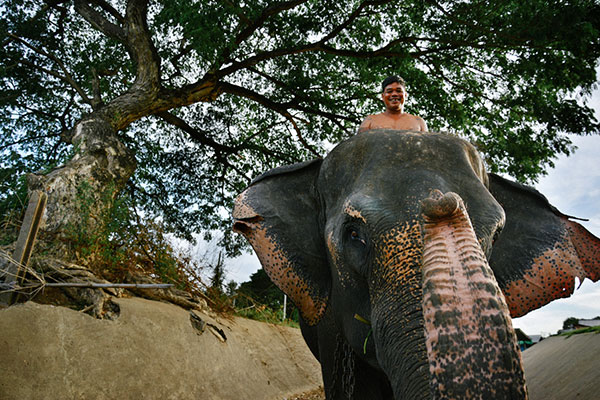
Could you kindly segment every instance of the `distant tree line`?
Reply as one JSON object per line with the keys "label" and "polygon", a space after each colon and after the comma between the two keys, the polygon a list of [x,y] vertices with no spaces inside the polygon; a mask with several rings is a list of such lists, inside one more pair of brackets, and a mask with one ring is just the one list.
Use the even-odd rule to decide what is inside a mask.
{"label": "distant tree line", "polygon": [[[565,330],[572,329],[579,324],[579,321],[581,318],[570,317],[563,321],[563,329]],[[600,316],[596,316],[597,317],[591,319],[595,320],[600,320]]]}

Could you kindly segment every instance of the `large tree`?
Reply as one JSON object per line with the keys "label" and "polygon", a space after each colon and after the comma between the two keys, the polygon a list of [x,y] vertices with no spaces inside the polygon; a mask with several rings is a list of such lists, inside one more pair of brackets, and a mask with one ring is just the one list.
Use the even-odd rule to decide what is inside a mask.
{"label": "large tree", "polygon": [[586,101],[596,81],[595,67],[600,54],[600,11],[595,0],[551,1],[386,1],[252,0],[244,2],[229,0],[122,0],[60,1],[6,0],[0,5],[1,23],[0,71],[1,186],[0,199],[4,211],[25,192],[24,173],[35,172],[28,178],[28,187],[49,192],[46,231],[59,234],[72,222],[78,190],[84,182],[89,192],[99,194],[95,206],[103,208],[99,195],[111,187],[117,193],[125,188],[148,217],[160,216],[172,231],[187,235],[196,230],[221,228],[233,196],[258,173],[273,166],[323,155],[329,145],[354,134],[364,114],[379,110],[378,84],[386,75],[399,74],[407,80],[410,97],[408,110],[425,118],[431,130],[454,131],[478,144],[491,170],[505,172],[521,180],[531,180],[543,173],[557,155],[571,153],[570,134],[598,134],[600,127]]}

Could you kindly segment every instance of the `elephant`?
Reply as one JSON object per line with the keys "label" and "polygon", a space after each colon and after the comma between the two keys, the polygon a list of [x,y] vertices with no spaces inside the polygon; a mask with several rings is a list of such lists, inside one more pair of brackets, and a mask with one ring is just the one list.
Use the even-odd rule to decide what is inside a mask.
{"label": "elephant", "polygon": [[569,216],[557,210],[537,190],[486,171],[482,158],[473,145],[453,134],[378,129],[362,132],[338,144],[325,158],[275,168],[257,177],[235,200],[233,229],[249,241],[269,277],[299,308],[302,334],[310,350],[320,362],[327,399],[526,399],[527,390],[511,317],[521,316],[558,298],[571,296],[575,277],[597,281],[600,276],[600,240]]}

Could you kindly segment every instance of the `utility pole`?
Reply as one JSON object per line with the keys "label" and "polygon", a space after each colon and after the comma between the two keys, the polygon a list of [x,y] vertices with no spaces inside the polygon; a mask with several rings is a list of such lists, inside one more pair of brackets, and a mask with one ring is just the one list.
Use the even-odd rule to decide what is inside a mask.
{"label": "utility pole", "polygon": [[283,313],[283,317],[282,321],[285,321],[286,317],[287,303],[287,296],[288,295],[284,294],[284,300]]}

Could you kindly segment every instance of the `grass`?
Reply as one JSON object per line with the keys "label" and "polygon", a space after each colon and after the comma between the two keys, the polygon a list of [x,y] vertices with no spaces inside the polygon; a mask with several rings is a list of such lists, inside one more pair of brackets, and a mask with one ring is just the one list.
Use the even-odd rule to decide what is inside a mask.
{"label": "grass", "polygon": [[577,329],[573,331],[565,332],[562,333],[558,336],[565,336],[568,338],[574,335],[586,333],[596,333],[596,334],[600,333],[600,326],[596,326],[594,327],[589,327]]}
{"label": "grass", "polygon": [[260,307],[249,307],[242,309],[237,309],[234,315],[263,322],[286,326],[297,328],[299,328],[299,323],[291,319],[286,319],[282,322],[282,310],[275,311],[268,307],[264,306]]}

